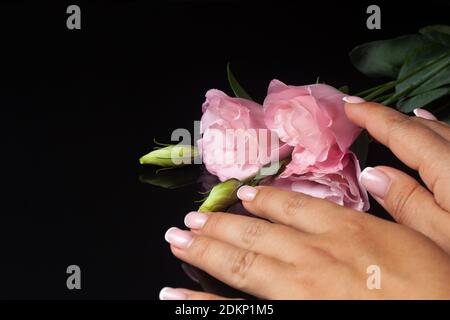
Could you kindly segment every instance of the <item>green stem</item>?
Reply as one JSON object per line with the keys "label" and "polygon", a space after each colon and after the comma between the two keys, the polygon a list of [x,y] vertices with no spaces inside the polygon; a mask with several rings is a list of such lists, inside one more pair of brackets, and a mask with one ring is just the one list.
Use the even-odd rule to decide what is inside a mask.
{"label": "green stem", "polygon": [[359,92],[354,94],[355,96],[362,97],[371,93],[376,90],[380,89],[382,87],[388,83],[384,83],[379,85],[378,85],[369,89]]}
{"label": "green stem", "polygon": [[402,82],[407,79],[413,75],[414,75],[428,67],[437,63],[449,56],[450,56],[450,53],[445,53],[438,57],[433,60],[430,61],[424,65],[418,68],[417,68],[408,74],[397,80],[398,83]]}
{"label": "green stem", "polygon": [[386,94],[382,96],[376,98],[371,101],[375,102],[380,102],[388,98],[394,94],[392,93],[388,93],[390,94]]}
{"label": "green stem", "polygon": [[376,90],[370,94],[363,98],[366,99],[364,100],[370,101],[377,97],[381,94],[393,88],[397,85],[397,82],[395,81],[391,81],[387,83],[386,83],[380,88]]}
{"label": "green stem", "polygon": [[401,91],[393,95],[389,98],[381,102],[382,104],[387,105],[393,103],[421,85],[430,79],[449,65],[450,65],[450,61],[448,61],[448,62],[430,72],[427,76],[423,77],[420,81],[411,84]]}
{"label": "green stem", "polygon": [[439,62],[449,56],[450,56],[450,53],[446,53],[430,61],[422,66],[415,69],[408,74],[396,80],[390,81],[374,87],[360,92],[354,95],[362,97],[366,100],[370,101],[375,99],[378,100],[380,99],[379,95],[395,87],[395,86],[408,79],[412,76],[425,69]]}

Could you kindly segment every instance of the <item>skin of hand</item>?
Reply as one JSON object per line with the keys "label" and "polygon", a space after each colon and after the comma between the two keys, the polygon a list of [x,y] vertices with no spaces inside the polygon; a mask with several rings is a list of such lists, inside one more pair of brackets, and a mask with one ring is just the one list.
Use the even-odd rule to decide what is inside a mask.
{"label": "skin of hand", "polygon": [[[175,256],[235,288],[261,298],[270,299],[450,299],[450,234],[450,127],[442,123],[418,117],[409,117],[379,104],[360,102],[346,104],[346,113],[351,120],[367,130],[376,140],[390,148],[395,155],[408,166],[418,171],[426,188],[402,172],[388,167],[377,167],[364,170],[360,179],[374,197],[399,223],[395,223],[299,193],[285,191],[269,187],[241,187],[238,194],[246,209],[261,219],[224,213],[191,213],[186,216],[185,223],[190,231],[171,228],[165,235]],[[160,299],[225,299],[216,295],[183,289],[163,288]],[[369,269],[372,265],[379,268],[380,287],[374,289],[368,285]]]}

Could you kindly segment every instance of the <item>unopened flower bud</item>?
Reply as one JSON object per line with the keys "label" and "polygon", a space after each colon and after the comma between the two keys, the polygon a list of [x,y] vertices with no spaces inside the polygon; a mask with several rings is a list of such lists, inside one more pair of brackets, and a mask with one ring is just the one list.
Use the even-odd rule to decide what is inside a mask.
{"label": "unopened flower bud", "polygon": [[198,150],[195,146],[185,145],[180,145],[169,145],[165,147],[159,148],[141,157],[139,160],[141,164],[148,164],[155,165],[163,167],[170,167],[181,166],[193,163],[194,158],[199,156]]}
{"label": "unopened flower bud", "polygon": [[226,211],[228,207],[238,201],[237,194],[238,188],[242,185],[241,181],[234,179],[229,179],[214,186],[209,193],[207,199],[203,202],[198,211],[201,212],[209,212]]}

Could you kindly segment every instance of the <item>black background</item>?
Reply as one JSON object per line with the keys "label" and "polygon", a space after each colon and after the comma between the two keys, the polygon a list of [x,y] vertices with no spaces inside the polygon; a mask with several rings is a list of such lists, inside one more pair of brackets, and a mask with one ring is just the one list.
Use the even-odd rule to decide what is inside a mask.
{"label": "black background", "polygon": [[[217,88],[231,94],[226,77],[226,63],[231,62],[234,73],[252,96],[262,102],[270,79],[277,78],[289,84],[315,83],[317,77],[334,86],[349,85],[356,91],[377,83],[358,73],[349,62],[348,53],[356,44],[411,33],[428,24],[449,23],[449,6],[445,1],[428,1],[421,3],[407,1],[373,2],[381,7],[382,30],[368,30],[366,8],[372,2],[358,1],[297,1],[293,2],[191,1],[68,2],[14,1],[0,5],[0,110],[1,136],[0,269],[0,298],[155,299],[162,286],[200,288],[185,275],[163,239],[164,231],[171,226],[182,226],[184,214],[196,208],[197,186],[170,191],[140,183],[137,177],[145,171],[136,160],[153,147],[152,139],[169,141],[172,130],[178,128],[193,129],[193,121],[200,119],[204,93],[211,88]],[[369,165],[388,164],[401,167],[388,151],[373,143],[369,156]],[[82,268],[82,291],[66,289],[66,267],[73,263]],[[66,8],[70,3],[81,6],[82,30],[68,30]],[[372,201],[374,214],[386,217],[385,213]]]}

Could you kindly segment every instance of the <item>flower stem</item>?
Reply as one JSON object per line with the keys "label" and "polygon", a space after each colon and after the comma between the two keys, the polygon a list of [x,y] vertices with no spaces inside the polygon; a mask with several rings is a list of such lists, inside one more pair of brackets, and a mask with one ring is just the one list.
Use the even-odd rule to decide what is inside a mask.
{"label": "flower stem", "polygon": [[[415,69],[409,73],[396,80],[390,81],[366,90],[360,92],[354,95],[362,97],[368,101],[374,101],[378,102],[384,99],[384,101],[389,101],[389,103],[393,103],[391,102],[388,95],[379,96],[382,94],[395,87],[399,84],[408,79],[412,76],[433,65],[450,56],[450,53],[446,53]],[[406,94],[415,88],[408,85],[409,90],[403,90],[399,93],[393,94],[394,99],[398,99],[401,98],[401,94]],[[426,81],[431,78],[427,77]],[[432,73],[433,77],[436,73]],[[439,71],[443,69],[438,68]],[[418,83],[421,84],[425,81]],[[444,67],[448,66],[446,64]]]}
{"label": "flower stem", "polygon": [[428,74],[419,81],[411,84],[401,91],[382,101],[381,103],[385,105],[388,105],[397,101],[401,98],[403,97],[430,79],[449,65],[450,65],[450,61],[448,61],[448,62],[442,65],[428,73]]}
{"label": "flower stem", "polygon": [[380,95],[380,94],[384,93],[389,90],[393,88],[397,85],[397,82],[395,81],[391,81],[386,83],[378,89],[374,91],[370,94],[364,97],[365,100],[370,101],[374,99]]}

